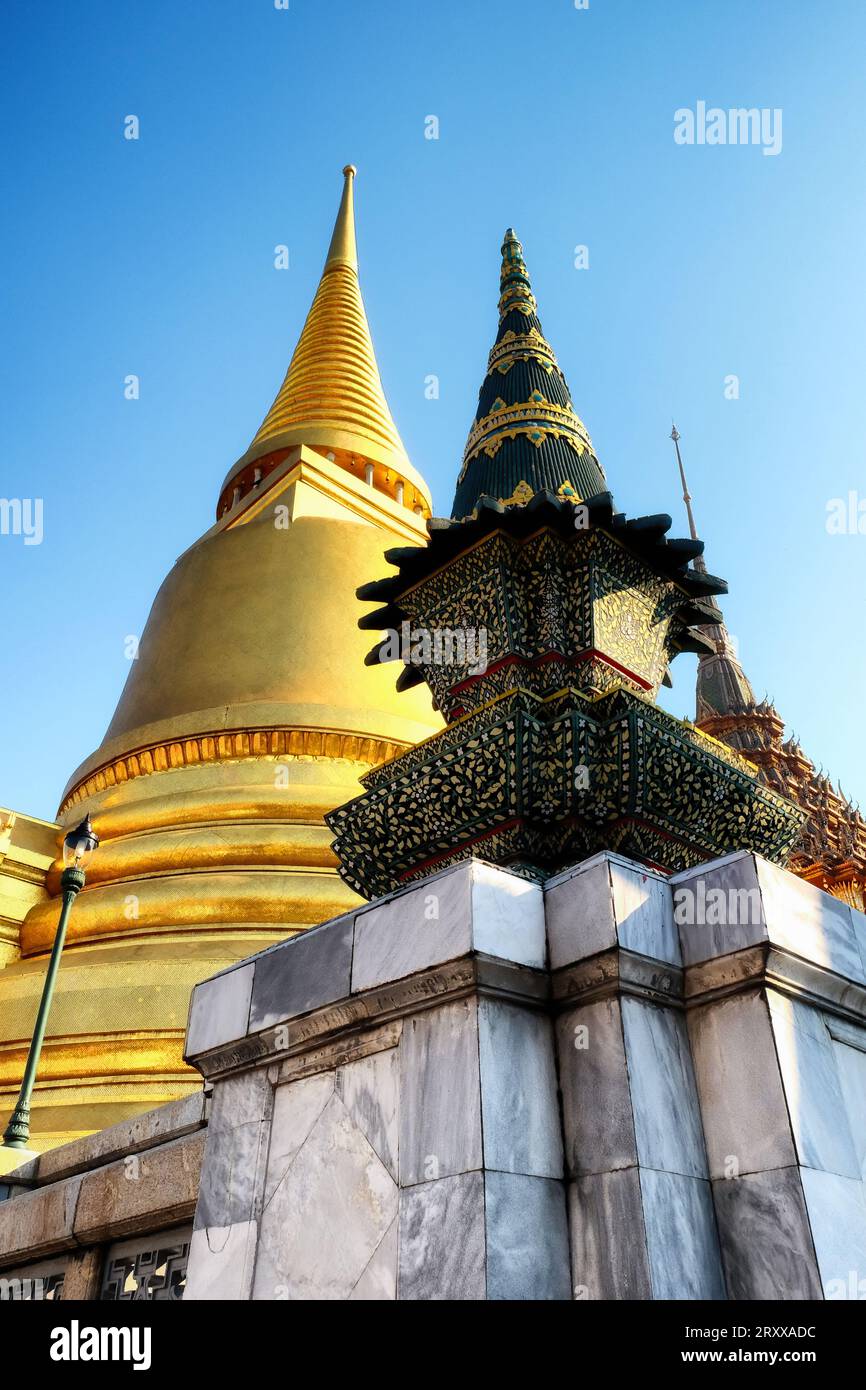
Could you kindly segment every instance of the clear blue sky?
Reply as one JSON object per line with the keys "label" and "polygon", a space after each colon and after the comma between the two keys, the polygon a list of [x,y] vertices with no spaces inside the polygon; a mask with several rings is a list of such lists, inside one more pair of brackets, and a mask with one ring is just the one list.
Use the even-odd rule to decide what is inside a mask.
{"label": "clear blue sky", "polygon": [[[499,244],[508,224],[521,236],[544,323],[621,507],[631,514],[669,510],[685,532],[669,427],[677,420],[709,567],[729,579],[728,622],[758,693],[769,692],[810,755],[866,804],[863,716],[865,536],[826,534],[827,500],[866,488],[862,405],[866,363],[864,157],[866,9],[859,0],[594,1],[582,12],[569,0],[438,0],[291,0],[288,12],[265,0],[88,0],[87,5],[20,3],[3,8],[2,465],[0,496],[44,498],[44,543],[2,536],[2,722],[0,804],[50,818],[69,772],[99,744],[128,671],[123,639],[142,630],[154,594],[173,561],[211,522],[221,478],[246,447],[279,385],[319,276],[347,161],[355,162],[362,283],[386,391],[411,457],[432,484],[437,511],[446,514],[495,327]],[[783,109],[783,150],[676,145],[673,112],[703,100],[710,106]],[[693,713],[694,658],[680,658],[664,702],[675,714]],[[275,244],[290,246],[291,270],[273,269]],[[141,399],[124,400],[124,377],[140,376]],[[126,115],[140,117],[140,140],[122,138]],[[440,375],[440,400],[425,400],[424,378]],[[589,246],[589,270],[573,268],[575,245]],[[424,139],[425,116],[440,118],[439,141]],[[740,399],[724,398],[727,375],[740,377]]]}

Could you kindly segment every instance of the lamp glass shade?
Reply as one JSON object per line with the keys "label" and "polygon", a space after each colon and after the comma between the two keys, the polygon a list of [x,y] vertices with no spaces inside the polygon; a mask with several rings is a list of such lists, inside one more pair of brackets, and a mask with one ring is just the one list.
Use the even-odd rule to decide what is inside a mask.
{"label": "lamp glass shade", "polygon": [[94,851],[100,842],[92,826],[88,815],[81,823],[67,834],[63,842],[63,859],[65,867],[75,867],[83,870],[87,866]]}

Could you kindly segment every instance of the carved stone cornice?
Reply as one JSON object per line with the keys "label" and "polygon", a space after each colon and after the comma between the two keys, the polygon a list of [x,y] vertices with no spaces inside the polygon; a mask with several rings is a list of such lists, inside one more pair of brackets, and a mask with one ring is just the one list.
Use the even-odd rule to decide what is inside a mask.
{"label": "carved stone cornice", "polygon": [[866,1019],[866,987],[770,943],[763,943],[687,967],[685,974],[685,1001],[688,1008],[747,992],[763,989],[770,989],[833,1014],[852,1023],[862,1025]]}
{"label": "carved stone cornice", "polygon": [[549,997],[549,978],[547,972],[476,953],[340,1000],[309,1013],[287,1019],[271,1027],[194,1057],[194,1064],[208,1081],[259,1065],[281,1064],[286,1075],[302,1072],[306,1065],[299,1060],[314,1055],[309,1065],[317,1069],[316,1056],[338,1036],[342,1048],[364,1048],[364,1037],[372,1027],[396,1021],[423,1008],[475,994],[543,1008]]}

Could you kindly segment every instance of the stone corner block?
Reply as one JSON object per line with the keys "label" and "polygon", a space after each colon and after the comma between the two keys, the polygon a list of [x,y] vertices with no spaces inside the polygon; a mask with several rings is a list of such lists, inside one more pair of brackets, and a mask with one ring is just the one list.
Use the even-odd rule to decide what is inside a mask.
{"label": "stone corner block", "polygon": [[766,942],[851,981],[866,985],[863,942],[859,939],[851,907],[796,875],[750,852],[743,851],[695,868],[673,877],[674,913],[686,965],[727,955]]}
{"label": "stone corner block", "polygon": [[734,953],[767,941],[767,930],[756,856],[748,851],[742,851],[700,865],[672,877],[671,882],[675,923],[679,934],[683,960],[686,966]]}
{"label": "stone corner block", "polygon": [[351,912],[294,936],[254,958],[255,973],[251,993],[249,1017],[249,1033],[257,1032],[347,997],[350,992],[351,970],[355,913]]}
{"label": "stone corner block", "polygon": [[543,891],[539,885],[484,861],[472,860],[471,868],[472,947],[477,951],[521,965],[542,969],[546,964],[545,920]]}
{"label": "stone corner block", "polygon": [[194,1063],[195,1058],[215,1048],[243,1038],[247,1035],[255,965],[253,960],[197,984],[192,993],[183,1060]]}
{"label": "stone corner block", "polygon": [[467,860],[360,910],[356,915],[351,987],[354,994],[463,957],[475,951],[525,966],[544,968],[545,960],[543,897],[540,886],[481,860]]}
{"label": "stone corner block", "polygon": [[650,958],[677,965],[681,964],[681,953],[674,923],[670,885],[665,876],[613,852],[604,851],[552,878],[545,887],[545,903],[550,969],[558,969],[618,946]]}
{"label": "stone corner block", "polygon": [[789,871],[756,856],[755,863],[769,942],[788,950],[831,972],[862,984],[866,983],[866,970],[852,910],[846,903]]}

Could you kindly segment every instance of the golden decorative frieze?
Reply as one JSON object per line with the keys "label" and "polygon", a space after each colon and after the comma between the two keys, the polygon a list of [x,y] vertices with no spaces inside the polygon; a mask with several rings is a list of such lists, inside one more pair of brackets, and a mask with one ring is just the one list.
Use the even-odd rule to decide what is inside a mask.
{"label": "golden decorative frieze", "polygon": [[509,331],[493,347],[488,358],[488,373],[495,369],[504,375],[509,371],[516,361],[529,359],[535,362],[549,374],[553,371],[559,371],[558,363],[554,353],[547,341],[534,327],[527,333],[519,334]]}
{"label": "golden decorative frieze", "polygon": [[345,759],[373,766],[394,756],[408,745],[402,743],[344,732],[309,728],[284,728],[218,731],[148,746],[123,755],[98,768],[73,788],[62,804],[59,814],[96,793],[137,777],[197,764],[259,758],[310,759]]}
{"label": "golden decorative frieze", "polygon": [[593,450],[588,433],[582,423],[572,410],[546,400],[537,392],[537,398],[524,402],[520,402],[492,412],[475,424],[469,436],[464,457],[464,468],[481,451],[493,458],[505,440],[524,433],[538,448],[548,434],[564,439],[578,454]]}

